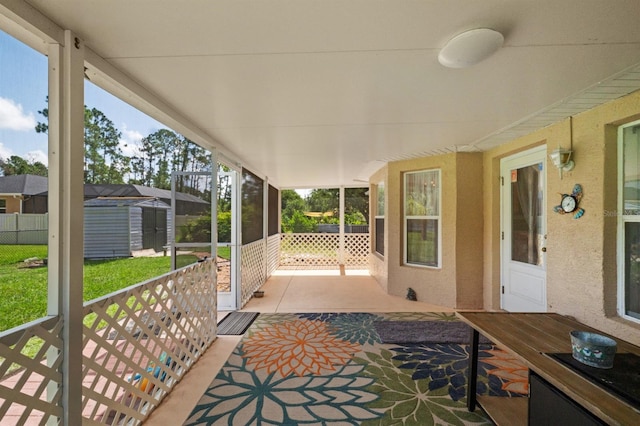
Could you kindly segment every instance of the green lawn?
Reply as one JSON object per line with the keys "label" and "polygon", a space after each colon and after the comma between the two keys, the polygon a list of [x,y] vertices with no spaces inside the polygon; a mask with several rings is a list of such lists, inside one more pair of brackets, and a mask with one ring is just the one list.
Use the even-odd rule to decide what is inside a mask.
{"label": "green lawn", "polygon": [[[47,246],[26,246],[0,245],[0,332],[42,317],[46,315],[47,299],[47,267],[25,268],[24,260],[31,258],[43,259],[47,257]],[[84,265],[84,285],[83,294],[85,302],[161,275],[170,271],[170,257],[145,257],[108,260],[85,260]],[[187,255],[178,263],[183,264],[193,263],[197,258]]]}
{"label": "green lawn", "polygon": [[222,247],[218,247],[217,252],[218,256],[219,256],[225,259],[230,260],[231,258],[231,247],[227,246],[220,246]]}

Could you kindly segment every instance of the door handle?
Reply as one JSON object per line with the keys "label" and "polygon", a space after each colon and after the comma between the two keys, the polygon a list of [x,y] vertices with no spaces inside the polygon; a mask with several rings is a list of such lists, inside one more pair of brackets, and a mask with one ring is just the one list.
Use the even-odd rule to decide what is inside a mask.
{"label": "door handle", "polygon": [[542,247],[541,250],[543,252],[547,252],[547,248],[546,247]]}

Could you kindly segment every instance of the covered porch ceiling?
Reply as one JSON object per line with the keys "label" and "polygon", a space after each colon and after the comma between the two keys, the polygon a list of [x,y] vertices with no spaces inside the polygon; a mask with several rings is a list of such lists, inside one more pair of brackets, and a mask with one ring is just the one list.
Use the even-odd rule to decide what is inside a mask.
{"label": "covered porch ceiling", "polygon": [[[122,73],[131,88],[144,89],[147,101],[136,103],[134,96],[123,98],[176,130],[189,129],[184,135],[209,148],[218,147],[223,154],[283,188],[362,185],[370,174],[389,161],[457,151],[482,151],[640,88],[640,1],[634,0],[273,0],[105,1],[69,0],[26,0],[34,14],[40,14],[84,40],[94,59],[87,71],[87,77],[108,90],[118,92],[116,83],[104,74],[105,67]],[[504,34],[504,46],[485,61],[465,69],[445,68],[438,61],[438,53],[449,39],[466,30],[485,27],[494,29]],[[177,126],[162,119],[168,108],[177,113]]]}

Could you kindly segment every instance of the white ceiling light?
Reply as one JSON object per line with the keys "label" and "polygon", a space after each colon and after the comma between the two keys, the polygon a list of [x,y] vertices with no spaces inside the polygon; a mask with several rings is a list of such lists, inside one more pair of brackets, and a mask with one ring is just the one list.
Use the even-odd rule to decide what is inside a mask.
{"label": "white ceiling light", "polygon": [[444,66],[452,68],[464,68],[475,64],[487,58],[497,51],[502,46],[504,39],[502,34],[494,30],[486,28],[480,28],[464,32],[452,38],[439,53],[438,60]]}

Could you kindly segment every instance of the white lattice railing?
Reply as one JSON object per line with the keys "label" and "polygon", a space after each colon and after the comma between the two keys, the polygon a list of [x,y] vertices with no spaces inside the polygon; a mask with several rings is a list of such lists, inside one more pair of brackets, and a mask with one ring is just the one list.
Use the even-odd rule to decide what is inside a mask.
{"label": "white lattice railing", "polygon": [[280,241],[280,234],[276,234],[269,237],[267,241],[267,276],[271,276],[271,275],[278,267],[279,263]]}
{"label": "white lattice railing", "polygon": [[[338,267],[340,263],[340,235],[333,233],[302,233],[290,234],[281,234],[280,255],[280,267]],[[364,267],[368,266],[369,244],[369,233],[363,234],[345,234],[345,245],[344,252],[342,257],[345,267]]]}
{"label": "white lattice railing", "polygon": [[[84,310],[82,400],[83,418],[89,423],[138,425],[144,420],[215,339],[217,330],[216,265],[213,258],[164,275],[86,304]],[[3,424],[45,424],[49,421],[58,423],[62,410],[59,389],[62,385],[60,372],[62,343],[61,338],[62,322],[57,316],[37,321],[0,335],[0,416]],[[23,349],[27,344],[38,345],[37,355],[33,358],[23,355]],[[47,387],[59,390],[52,395],[47,395]]]}
{"label": "white lattice railing", "polygon": [[241,255],[241,306],[244,306],[252,297],[254,292],[262,286],[266,280],[266,266],[267,254],[264,240],[260,240],[242,246]]}
{"label": "white lattice railing", "polygon": [[[62,376],[60,372],[62,343],[62,319],[56,316],[41,319],[0,334],[0,418],[2,425],[47,424],[48,420],[54,423],[62,416],[61,396],[60,392],[48,394],[48,386],[54,389],[60,389],[62,385]],[[36,349],[27,352],[26,348]],[[35,356],[26,355],[35,352]]]}
{"label": "white lattice railing", "polygon": [[346,267],[368,267],[368,263],[370,250],[370,235],[367,233],[350,233],[345,235],[345,244],[344,263]]}
{"label": "white lattice railing", "polygon": [[327,233],[300,233],[292,234],[286,233],[281,235],[280,267],[297,266],[339,266],[338,252],[339,250],[339,234]]}
{"label": "white lattice railing", "polygon": [[216,338],[217,327],[216,266],[214,259],[210,259],[170,273],[89,304],[85,308],[83,367],[83,416],[103,424],[138,424],[147,417],[163,398]]}

